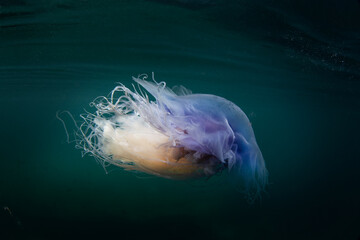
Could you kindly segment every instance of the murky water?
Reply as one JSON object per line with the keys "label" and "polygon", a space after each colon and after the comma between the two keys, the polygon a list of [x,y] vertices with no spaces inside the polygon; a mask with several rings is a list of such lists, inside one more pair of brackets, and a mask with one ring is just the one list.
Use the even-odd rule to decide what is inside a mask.
{"label": "murky water", "polygon": [[[4,1],[0,2],[0,103],[2,107],[0,125],[2,153],[0,160],[0,237],[27,239],[109,237],[123,239],[157,238],[168,239],[354,239],[360,238],[360,162],[359,137],[360,131],[360,5],[358,1],[224,1],[218,0],[134,1],[68,1],[64,0],[38,1],[24,0]],[[202,181],[176,181],[126,172],[118,168],[110,168],[107,173],[91,156],[81,157],[81,152],[66,142],[65,130],[56,118],[57,110],[68,110],[77,118],[85,110],[92,110],[88,103],[98,96],[107,94],[120,82],[131,85],[131,76],[154,72],[157,80],[167,82],[168,86],[183,85],[197,93],[209,93],[225,97],[241,107],[250,119],[269,171],[269,187],[259,202],[249,205],[229,183],[226,174]]]}

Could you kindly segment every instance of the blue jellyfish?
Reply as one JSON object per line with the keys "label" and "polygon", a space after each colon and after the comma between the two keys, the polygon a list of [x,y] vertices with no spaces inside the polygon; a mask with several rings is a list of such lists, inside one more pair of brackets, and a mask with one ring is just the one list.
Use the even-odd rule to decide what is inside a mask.
{"label": "blue jellyfish", "polygon": [[76,146],[98,159],[104,164],[112,164],[128,170],[133,170],[171,179],[192,179],[212,176],[217,173],[226,170],[235,177],[245,193],[258,194],[263,190],[267,183],[267,172],[262,154],[257,144],[251,124],[244,112],[233,103],[221,97],[208,94],[193,94],[183,86],[171,89],[167,87],[165,82],[147,81],[147,75],[143,74],[132,79],[137,83],[131,90],[122,84],[114,88],[108,97],[101,96],[95,99],[90,105],[95,108],[95,112],[81,115],[83,121],[77,133]]}

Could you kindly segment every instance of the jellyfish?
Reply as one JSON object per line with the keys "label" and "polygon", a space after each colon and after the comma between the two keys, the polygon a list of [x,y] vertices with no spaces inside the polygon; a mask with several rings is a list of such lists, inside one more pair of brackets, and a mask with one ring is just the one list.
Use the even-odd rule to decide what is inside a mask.
{"label": "jellyfish", "polygon": [[183,86],[177,87],[171,89],[167,87],[165,82],[156,82],[154,78],[149,81],[147,75],[143,74],[133,78],[132,90],[121,84],[115,87],[107,97],[103,96],[97,98],[89,104],[96,110],[81,115],[83,122],[78,127],[76,142],[77,148],[83,149],[83,154],[89,154],[105,165],[116,165],[126,170],[141,172],[165,178],[178,180],[208,178],[224,171],[228,172],[245,193],[256,195],[263,191],[267,183],[267,172],[262,154],[259,148],[250,122],[245,113],[234,103],[221,97],[209,94],[194,94]]}

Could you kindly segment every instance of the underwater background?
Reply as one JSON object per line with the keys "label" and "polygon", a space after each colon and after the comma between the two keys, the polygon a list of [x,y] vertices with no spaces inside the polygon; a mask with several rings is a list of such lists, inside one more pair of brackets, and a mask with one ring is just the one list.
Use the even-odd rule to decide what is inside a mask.
{"label": "underwater background", "polygon": [[[360,239],[360,2],[355,0],[342,1],[338,0],[254,0],[250,1],[200,0],[149,1],[143,0],[0,0],[0,132],[1,136],[0,175],[0,239],[68,239],[91,238],[136,239]],[[154,72],[156,81],[166,81],[168,86],[182,85],[197,93],[208,93],[221,96],[237,104],[249,117],[269,172],[269,183],[267,190],[257,202],[249,204],[231,184],[225,172],[208,180],[186,181],[174,181],[141,174],[131,173],[115,167],[106,170],[90,156],[81,157],[81,151],[66,142],[65,130],[56,116],[57,111],[68,110],[78,120],[81,113],[94,110],[88,105],[95,97],[108,94],[119,82],[131,87],[131,76]],[[65,119],[71,130],[71,119]]]}

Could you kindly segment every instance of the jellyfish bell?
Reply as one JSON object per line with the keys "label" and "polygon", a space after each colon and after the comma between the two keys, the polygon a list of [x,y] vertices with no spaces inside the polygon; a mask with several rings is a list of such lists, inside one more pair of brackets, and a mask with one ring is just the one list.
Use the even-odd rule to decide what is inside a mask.
{"label": "jellyfish bell", "polygon": [[[121,84],[112,91],[109,97],[98,97],[90,104],[96,109],[95,113],[89,113],[82,115],[84,121],[79,127],[76,143],[77,147],[83,149],[84,153],[89,153],[105,164],[112,164],[128,170],[133,170],[171,179],[193,179],[212,176],[227,169],[237,182],[241,183],[244,192],[260,193],[264,188],[267,182],[267,172],[261,152],[257,144],[251,124],[244,112],[232,102],[218,96],[207,94],[193,94],[182,86],[173,91],[166,87],[165,82],[147,81],[147,75],[141,75],[133,80],[139,85],[132,90]],[[149,93],[155,100],[149,100]]]}
{"label": "jellyfish bell", "polygon": [[[216,161],[207,155],[203,154],[195,156],[195,152],[176,144],[171,143],[168,136],[153,127],[138,115],[129,115],[127,116],[118,116],[114,119],[110,120],[99,119],[95,119],[96,126],[101,132],[98,138],[101,142],[101,150],[103,155],[99,156],[105,160],[128,170],[136,170],[156,175],[167,178],[180,179],[195,178],[215,174]],[[112,121],[116,122],[115,127]],[[111,159],[106,159],[111,155]]]}

